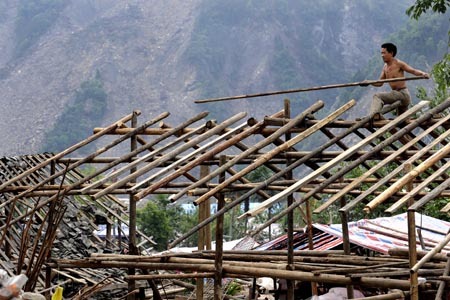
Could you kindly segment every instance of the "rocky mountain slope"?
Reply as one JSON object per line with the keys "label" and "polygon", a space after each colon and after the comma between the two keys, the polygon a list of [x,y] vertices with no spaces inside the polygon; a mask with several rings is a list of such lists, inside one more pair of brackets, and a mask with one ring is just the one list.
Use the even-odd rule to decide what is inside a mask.
{"label": "rocky mountain slope", "polygon": [[[282,106],[282,97],[266,99],[235,101],[232,106],[228,103],[201,105],[192,103],[196,99],[347,82],[379,52],[379,45],[408,21],[404,9],[414,1],[351,1],[317,0],[312,6],[310,1],[242,1],[192,0],[188,1],[140,0],[67,0],[57,12],[48,29],[32,42],[23,54],[17,55],[18,16],[24,2],[20,0],[0,1],[0,105],[0,156],[34,153],[42,150],[45,134],[61,122],[58,118],[68,106],[73,105],[81,84],[99,74],[108,99],[102,120],[93,120],[97,126],[105,126],[136,109],[142,111],[145,121],[164,111],[170,111],[173,125],[199,111],[210,110],[212,118],[225,118],[236,112],[247,111],[252,116],[262,116],[279,110]],[[300,109],[321,97],[332,107],[339,95],[338,90],[289,96]],[[360,105],[364,107],[368,100],[361,97]],[[92,133],[87,131],[81,139]]]}

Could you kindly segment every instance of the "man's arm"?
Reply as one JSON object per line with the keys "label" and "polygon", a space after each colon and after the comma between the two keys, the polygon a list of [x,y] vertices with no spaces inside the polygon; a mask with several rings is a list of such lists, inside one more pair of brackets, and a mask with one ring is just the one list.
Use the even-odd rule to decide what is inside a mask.
{"label": "man's arm", "polygon": [[401,67],[404,71],[417,76],[422,76],[428,79],[430,76],[429,74],[420,70],[413,68],[406,63],[405,62],[401,62]]}
{"label": "man's arm", "polygon": [[[384,70],[385,66],[384,65],[380,75],[379,80],[383,80],[387,78],[386,77]],[[373,86],[379,87],[383,85],[382,81],[381,83],[372,83]]]}
{"label": "man's arm", "polygon": [[[373,86],[379,87],[383,85],[382,81],[381,83],[369,83],[368,80],[365,80],[363,81],[358,85],[363,86],[368,86],[369,84]],[[384,67],[380,75],[379,80],[383,80],[386,79],[385,73],[384,71]]]}

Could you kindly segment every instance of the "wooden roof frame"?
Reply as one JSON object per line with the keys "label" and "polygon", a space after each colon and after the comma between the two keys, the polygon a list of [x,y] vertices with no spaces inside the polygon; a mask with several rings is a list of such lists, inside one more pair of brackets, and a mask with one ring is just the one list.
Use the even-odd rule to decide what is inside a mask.
{"label": "wooden roof frame", "polygon": [[[242,123],[247,113],[238,113],[221,122],[206,119],[208,112],[202,112],[174,127],[163,122],[170,114],[165,112],[138,126],[139,110],[104,128],[95,128],[92,136],[64,150],[13,174],[0,184],[0,193],[5,201],[1,206],[9,206],[14,211],[16,203],[31,197],[46,196],[46,201],[40,207],[50,204],[66,195],[85,195],[96,201],[106,196],[123,194],[130,196],[130,254],[137,254],[136,203],[152,194],[169,194],[173,202],[187,196],[197,197],[193,204],[199,205],[211,198],[216,197],[220,204],[217,212],[204,220],[170,245],[172,247],[213,221],[218,220],[229,210],[256,193],[267,199],[260,206],[245,213],[241,218],[255,216],[280,201],[288,201],[287,208],[255,230],[253,235],[286,215],[291,216],[294,210],[312,198],[321,199],[324,194],[333,195],[313,212],[320,213],[336,203],[342,206],[339,210],[344,229],[349,220],[349,212],[359,203],[366,203],[365,209],[367,213],[388,200],[398,198],[386,212],[392,213],[404,206],[413,217],[414,212],[441,195],[450,195],[448,174],[450,151],[448,141],[450,118],[447,110],[450,105],[450,98],[435,107],[423,100],[398,117],[371,122],[371,115],[354,121],[338,119],[356,105],[353,99],[322,118],[314,117],[325,105],[323,101],[318,101],[296,116],[291,117],[290,101],[286,100],[283,109],[260,121],[250,117]],[[244,176],[263,165],[273,171],[273,175],[262,182],[251,182]],[[4,247],[9,243],[8,230],[12,223],[25,220],[26,216],[10,213],[4,224],[0,241]],[[410,243],[410,268],[413,276],[429,260],[429,256],[418,262],[414,243]],[[69,171],[75,171],[87,164],[99,165],[92,174],[67,181],[66,176]],[[228,203],[223,203],[223,194],[235,190],[244,191],[240,196]],[[93,143],[98,149],[83,157],[75,157],[74,153]],[[358,178],[344,178],[347,173],[360,166],[367,171]],[[61,167],[48,176],[39,178],[39,173],[55,164]],[[398,167],[386,177],[379,171],[387,164],[394,164]],[[305,149],[302,143],[310,138],[316,141],[314,149]],[[344,231],[344,253],[350,255],[348,237]],[[306,207],[307,224],[312,223],[310,208]],[[445,244],[440,243],[434,248],[431,255],[440,251]],[[418,284],[413,279],[410,292],[414,295]],[[118,156],[106,156],[113,150],[125,152]],[[385,113],[396,109],[397,103],[384,108]],[[201,175],[200,167],[209,166],[209,173]],[[120,148],[126,140],[130,142],[129,150]],[[359,188],[362,183],[372,185],[366,191]],[[448,213],[450,208],[448,203],[440,211]],[[416,241],[413,229],[409,238]],[[291,250],[287,261],[293,261]],[[443,242],[448,242],[450,235],[446,235]],[[433,185],[431,192],[423,191]],[[244,165],[242,169],[236,170],[237,165]],[[348,196],[355,198],[348,202]]]}

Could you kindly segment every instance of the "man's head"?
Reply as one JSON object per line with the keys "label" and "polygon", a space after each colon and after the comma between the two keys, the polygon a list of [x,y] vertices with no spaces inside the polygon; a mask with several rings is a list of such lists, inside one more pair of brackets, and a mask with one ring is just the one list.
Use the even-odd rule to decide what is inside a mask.
{"label": "man's head", "polygon": [[391,53],[393,57],[395,57],[397,52],[397,47],[392,43],[385,43],[381,45],[382,50],[383,48],[386,49],[387,52]]}

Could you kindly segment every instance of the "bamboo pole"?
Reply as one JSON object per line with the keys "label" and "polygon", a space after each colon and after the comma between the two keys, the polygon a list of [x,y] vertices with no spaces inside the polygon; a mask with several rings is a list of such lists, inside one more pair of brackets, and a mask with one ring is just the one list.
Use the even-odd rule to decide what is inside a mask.
{"label": "bamboo pole", "polygon": [[[214,263],[215,270],[214,283],[214,300],[221,300],[223,296],[222,282],[223,276],[223,242],[224,234],[223,236],[224,226],[224,220],[223,216],[216,219],[216,227],[215,231],[216,243]],[[220,193],[217,198],[218,201],[217,206],[218,210],[222,209],[225,203],[225,198],[223,193]],[[225,170],[219,175],[219,183],[224,182],[226,174]],[[226,157],[221,155],[220,160],[220,166],[226,163]],[[205,203],[206,201],[202,202]]]}
{"label": "bamboo pole", "polygon": [[[257,207],[247,213],[246,216],[254,216],[265,210],[268,206],[272,205],[287,196],[293,193],[308,182],[322,174],[338,164],[340,164],[342,160],[353,155],[359,149],[365,146],[386,132],[393,128],[413,114],[428,104],[426,100],[421,102],[407,111],[409,112],[400,116],[384,127],[383,130],[378,130],[356,144],[329,162],[325,164],[315,171],[310,173],[283,191],[273,196],[269,199],[263,202]],[[401,134],[396,134],[391,137],[390,140],[395,141]],[[377,147],[380,151],[384,145],[380,143]],[[377,151],[373,151],[367,154],[373,155]],[[339,178],[336,173],[332,178]],[[295,205],[297,207],[300,203],[298,200]],[[353,162],[347,169],[348,169],[356,162]],[[302,199],[306,199],[310,196],[306,196]],[[282,213],[287,213],[287,210]],[[325,182],[331,181],[330,179]],[[311,193],[311,195],[316,193]]]}
{"label": "bamboo pole", "polygon": [[411,269],[410,268],[411,272],[416,272],[427,262],[431,259],[432,259],[434,255],[440,252],[450,241],[450,233],[448,233],[444,239],[434,248],[425,255],[425,256],[421,258],[419,262],[417,262]]}
{"label": "bamboo pole", "polygon": [[424,79],[427,77],[419,76],[414,77],[404,77],[388,79],[380,80],[370,80],[359,82],[329,85],[313,87],[285,90],[268,92],[253,94],[242,95],[225,97],[205,99],[199,100],[195,100],[194,103],[202,103],[222,101],[229,100],[235,100],[249,98],[268,96],[275,95],[312,91],[328,89],[347,87],[356,86],[361,86],[370,85],[378,83],[386,83],[402,81],[415,80],[420,79]]}
{"label": "bamboo pole", "polygon": [[[439,300],[442,299],[443,294],[446,286],[446,283],[443,279],[439,284],[439,286],[436,295],[435,300]],[[443,276],[448,276],[450,273],[450,254],[447,254],[447,261],[446,266],[444,271]]]}
{"label": "bamboo pole", "polygon": [[[410,211],[407,212],[408,230],[408,238],[409,260],[409,267],[412,268],[417,262],[417,247],[416,226],[415,213]],[[410,289],[410,300],[419,300],[419,293],[418,272],[411,272],[410,277],[411,286]],[[405,172],[409,173],[412,169],[412,164],[405,164]],[[409,192],[413,189],[413,185],[411,181],[406,187]],[[408,198],[408,205],[412,205],[414,202],[414,198]]]}
{"label": "bamboo pole", "polygon": [[144,280],[165,279],[174,279],[205,278],[213,278],[215,273],[211,272],[196,272],[194,273],[190,273],[174,274],[170,273],[162,274],[138,275],[128,275],[124,276],[125,279],[130,280]]}
{"label": "bamboo pole", "polygon": [[[137,211],[136,202],[131,193],[128,195],[129,203],[129,229],[128,244],[129,254],[134,255],[138,255],[138,249],[136,245],[136,241],[137,223]],[[133,135],[130,139],[130,152],[136,151],[138,139],[136,135]],[[132,280],[128,282],[128,293],[133,292],[136,288],[136,282]],[[131,121],[131,127],[136,129],[138,122],[137,117],[135,114]],[[137,269],[133,268],[128,268],[128,275],[135,275]],[[131,295],[126,298],[129,300],[134,300],[134,295]],[[137,181],[131,179],[130,183],[133,184]],[[132,173],[137,169],[133,168],[129,171]]]}

